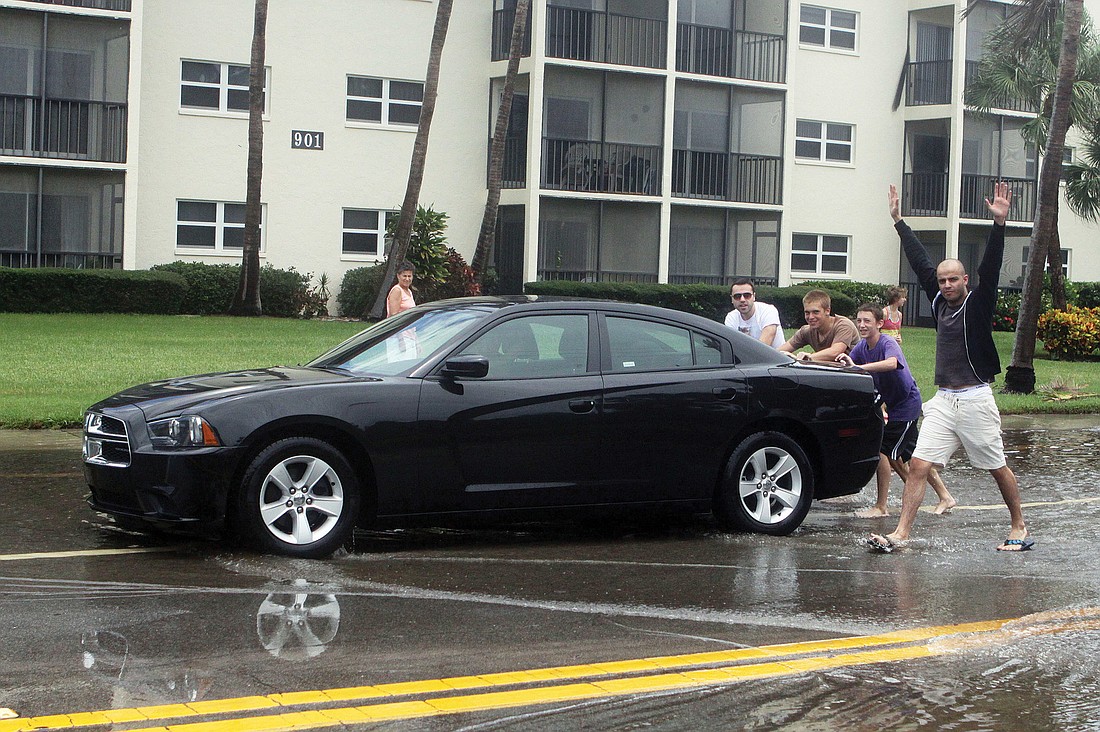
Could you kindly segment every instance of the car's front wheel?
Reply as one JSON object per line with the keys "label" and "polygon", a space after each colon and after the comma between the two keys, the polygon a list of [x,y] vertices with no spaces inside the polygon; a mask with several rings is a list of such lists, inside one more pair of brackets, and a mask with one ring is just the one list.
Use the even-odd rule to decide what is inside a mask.
{"label": "car's front wheel", "polygon": [[715,502],[715,513],[723,528],[743,530],[774,535],[788,535],[801,524],[808,512],[812,501],[814,479],[811,464],[802,448],[786,434],[770,431],[753,434],[740,443],[729,458]]}
{"label": "car's front wheel", "polygon": [[276,441],[257,454],[245,472],[238,500],[238,515],[246,534],[258,548],[266,552],[305,558],[318,558],[330,555],[350,538],[358,516],[361,491],[356,474],[344,456],[330,444],[314,438],[296,437]]}

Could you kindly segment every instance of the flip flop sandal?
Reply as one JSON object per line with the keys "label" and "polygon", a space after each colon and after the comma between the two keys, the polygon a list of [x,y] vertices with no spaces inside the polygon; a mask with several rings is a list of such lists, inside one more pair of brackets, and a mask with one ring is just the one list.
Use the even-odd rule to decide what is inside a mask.
{"label": "flip flop sandal", "polygon": [[[1035,545],[1035,541],[1031,539],[1026,538],[1024,539],[1006,539],[1001,546],[997,548],[997,551],[1005,551],[1012,552],[1017,551],[1021,552],[1030,550]],[[1011,547],[1013,546],[1018,546],[1018,549],[1007,549],[1002,547]]]}

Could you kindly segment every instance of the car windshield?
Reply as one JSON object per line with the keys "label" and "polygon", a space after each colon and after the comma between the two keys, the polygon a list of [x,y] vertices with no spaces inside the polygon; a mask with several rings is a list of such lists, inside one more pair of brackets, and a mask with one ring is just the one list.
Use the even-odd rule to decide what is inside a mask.
{"label": "car windshield", "polygon": [[378,322],[309,363],[309,367],[340,369],[358,375],[390,376],[409,371],[430,357],[442,346],[473,323],[485,317],[496,309],[492,305],[478,306],[426,309],[416,308]]}

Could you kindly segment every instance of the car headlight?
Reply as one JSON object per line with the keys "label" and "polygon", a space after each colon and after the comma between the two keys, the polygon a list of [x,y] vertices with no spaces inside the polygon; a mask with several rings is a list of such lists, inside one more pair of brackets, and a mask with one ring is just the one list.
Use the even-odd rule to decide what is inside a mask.
{"label": "car headlight", "polygon": [[149,429],[152,436],[153,445],[159,447],[186,447],[219,446],[221,442],[213,428],[201,417],[194,415],[186,415],[149,423]]}

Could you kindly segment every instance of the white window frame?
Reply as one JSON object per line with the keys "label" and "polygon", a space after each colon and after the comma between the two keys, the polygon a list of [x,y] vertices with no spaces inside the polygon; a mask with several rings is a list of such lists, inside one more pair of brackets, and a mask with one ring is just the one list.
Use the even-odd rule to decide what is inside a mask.
{"label": "white window frame", "polygon": [[[833,166],[852,167],[855,162],[855,137],[856,129],[854,124],[810,119],[797,119],[795,129],[795,161],[802,163],[813,163]],[[819,145],[819,153],[818,157],[800,156],[797,151],[799,142],[811,142]],[[848,160],[841,160],[829,159],[827,156],[829,145],[848,149]],[[820,125],[820,134],[815,137],[798,134],[798,125],[801,123]],[[830,128],[846,128],[849,132],[849,140],[830,139]]]}
{"label": "white window frame", "polygon": [[[399,215],[400,211],[391,209],[379,209],[352,207],[343,207],[341,211],[341,259],[348,261],[383,261],[386,245],[386,232],[389,218]],[[350,252],[343,250],[344,235],[349,233],[360,234],[377,234],[378,250],[373,254],[365,252]],[[378,226],[373,229],[363,229],[344,226],[345,215],[347,211],[366,212],[376,212],[378,216]]]}
{"label": "white window frame", "polygon": [[[850,276],[851,252],[852,239],[850,235],[838,234],[826,234],[807,232],[794,232],[792,236],[791,253],[791,270],[792,274],[796,273],[800,276],[808,274],[826,278],[845,278]],[[824,257],[835,258],[843,258],[845,264],[843,272],[823,270],[822,261]],[[824,240],[827,238],[845,239],[846,247],[844,253],[824,250]],[[815,269],[799,269],[794,266],[794,258],[798,255],[813,255],[815,259]],[[816,246],[814,250],[800,249],[795,249],[795,242],[798,237],[816,237]]]}
{"label": "white window frame", "polygon": [[[1072,253],[1072,248],[1059,248],[1062,256],[1062,268],[1064,280],[1070,280],[1070,268]],[[1022,248],[1021,263],[1021,281],[1026,278],[1030,247],[1027,245]],[[1044,261],[1044,272],[1048,264]]]}
{"label": "white window frame", "polygon": [[[176,199],[176,221],[177,233],[174,250],[176,254],[218,256],[241,258],[244,248],[232,247],[228,248],[224,246],[226,228],[244,229],[245,224],[226,223],[225,205],[246,205],[240,201],[220,201],[186,198]],[[213,248],[180,246],[178,239],[178,229],[180,225],[214,228],[215,232],[215,244]],[[216,204],[216,217],[214,222],[181,219],[179,213],[179,203]],[[266,254],[266,218],[267,204],[261,204],[260,239],[260,257]]]}
{"label": "white window frame", "polygon": [[[390,122],[391,105],[417,107],[422,112],[423,101],[416,102],[411,100],[393,99],[390,91],[392,82],[414,84],[419,84],[422,91],[425,85],[425,81],[406,79],[392,79],[384,77],[356,74],[348,74],[345,81],[345,122],[347,127],[365,127],[382,128],[416,132],[420,122],[413,124],[402,122]],[[381,104],[381,114],[380,121],[358,119],[348,116],[347,103],[352,101],[367,102],[376,102]],[[382,82],[382,91],[379,97],[353,95],[347,92],[347,83],[352,79],[368,79]]]}
{"label": "white window frame", "polygon": [[[229,91],[243,91],[247,94],[249,90],[248,85],[229,84],[229,70],[230,66],[248,68],[250,64],[242,64],[187,58],[180,58],[180,91],[179,110],[180,114],[190,114],[212,116],[222,116],[238,118],[247,118],[249,113],[248,109],[230,109],[228,105]],[[217,89],[219,94],[219,103],[218,108],[206,106],[184,106],[182,98],[183,87]],[[218,83],[184,80],[183,75],[184,63],[210,64],[220,66]],[[264,66],[265,75],[263,91],[264,95],[264,107],[262,113],[264,119],[268,119],[270,99],[270,66]]]}
{"label": "white window frame", "polygon": [[[860,14],[855,11],[843,9],[836,9],[809,3],[804,3],[799,5],[799,46],[806,49],[823,50],[835,53],[852,54],[857,54],[859,50],[860,22]],[[802,31],[803,27],[823,30],[825,38],[823,44],[807,42],[802,40]],[[825,23],[821,24],[802,20],[802,8],[810,8],[825,12]],[[833,32],[844,33],[851,33],[853,37],[853,47],[849,49],[842,46],[833,46],[832,37]],[[841,13],[854,16],[854,28],[850,28],[833,25],[833,13]]]}

